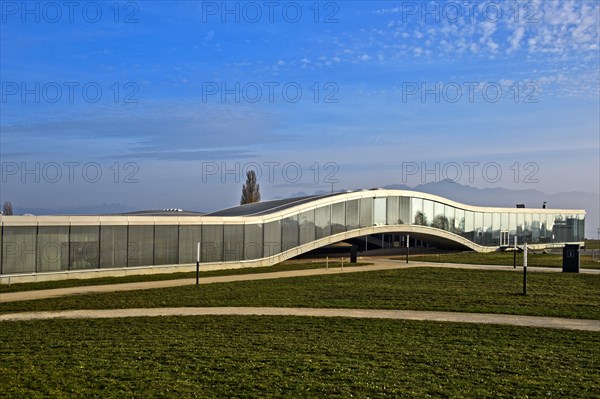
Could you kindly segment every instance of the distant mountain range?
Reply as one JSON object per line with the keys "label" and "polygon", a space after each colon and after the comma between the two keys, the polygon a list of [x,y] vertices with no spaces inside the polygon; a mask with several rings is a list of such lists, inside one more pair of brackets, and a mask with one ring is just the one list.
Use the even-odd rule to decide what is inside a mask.
{"label": "distant mountain range", "polygon": [[[586,209],[586,223],[585,236],[589,238],[597,238],[600,225],[600,198],[598,194],[574,191],[570,192],[562,192],[555,194],[547,194],[535,189],[514,190],[502,188],[478,188],[449,181],[442,181],[423,184],[413,187],[402,184],[395,184],[384,186],[384,189],[413,190],[441,196],[462,203],[481,206],[514,207],[518,203],[533,208],[541,208],[545,200],[548,208]],[[119,203],[75,207],[55,208],[23,208],[15,207],[15,214],[31,213],[37,215],[46,215],[69,214],[73,215],[92,214],[105,214],[131,212],[139,209]],[[329,194],[329,191],[319,190],[313,193],[298,192],[287,196],[287,198],[311,195],[320,195]],[[280,199],[280,197],[270,199]]]}

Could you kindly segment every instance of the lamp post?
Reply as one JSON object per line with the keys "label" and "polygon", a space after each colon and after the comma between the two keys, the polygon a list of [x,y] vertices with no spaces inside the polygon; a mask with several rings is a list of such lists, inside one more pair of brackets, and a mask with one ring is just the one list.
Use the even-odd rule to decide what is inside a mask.
{"label": "lamp post", "polygon": [[196,285],[199,285],[199,274],[200,256],[200,242],[198,242],[197,245],[197,251],[196,270]]}
{"label": "lamp post", "polygon": [[406,263],[410,262],[409,261],[409,234],[407,234],[406,237]]}
{"label": "lamp post", "polygon": [[526,296],[527,294],[527,244],[525,241],[524,246],[524,253],[523,272],[523,295]]}

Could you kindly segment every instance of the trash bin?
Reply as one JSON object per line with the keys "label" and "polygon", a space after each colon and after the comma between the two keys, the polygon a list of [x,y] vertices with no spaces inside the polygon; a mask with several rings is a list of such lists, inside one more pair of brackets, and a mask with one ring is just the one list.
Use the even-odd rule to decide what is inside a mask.
{"label": "trash bin", "polygon": [[578,244],[566,244],[563,248],[563,262],[562,271],[564,272],[579,273],[580,265],[580,248]]}
{"label": "trash bin", "polygon": [[357,263],[357,247],[356,245],[352,245],[351,250],[351,254],[350,259],[351,263]]}

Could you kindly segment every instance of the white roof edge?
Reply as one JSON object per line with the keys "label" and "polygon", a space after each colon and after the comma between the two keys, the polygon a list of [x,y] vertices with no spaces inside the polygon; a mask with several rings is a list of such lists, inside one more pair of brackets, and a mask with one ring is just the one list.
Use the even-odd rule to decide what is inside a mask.
{"label": "white roof edge", "polygon": [[554,214],[558,213],[569,214],[586,215],[586,210],[569,209],[485,207],[464,204],[439,196],[416,191],[404,190],[366,190],[358,191],[320,198],[298,205],[293,206],[279,211],[258,216],[253,215],[245,216],[144,216],[129,215],[125,216],[115,215],[70,215],[8,216],[0,215],[0,225],[9,226],[46,226],[67,224],[74,225],[107,225],[150,224],[165,225],[174,224],[221,224],[242,223],[246,224],[261,223],[276,220],[302,212],[324,206],[356,199],[369,198],[383,198],[399,196],[421,198],[438,202],[468,211],[479,212],[525,213]]}

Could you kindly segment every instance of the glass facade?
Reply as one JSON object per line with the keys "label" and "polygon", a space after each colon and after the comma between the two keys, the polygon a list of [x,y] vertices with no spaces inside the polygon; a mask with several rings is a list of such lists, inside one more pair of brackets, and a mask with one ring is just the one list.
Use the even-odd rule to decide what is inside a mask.
{"label": "glass facade", "polygon": [[2,225],[0,237],[0,275],[15,274],[181,264],[193,264],[196,260],[198,243],[200,243],[201,262],[232,262],[267,258],[326,237],[366,227],[409,224],[424,226],[434,234],[436,229],[458,235],[477,244],[489,246],[512,244],[516,235],[519,246],[525,242],[532,244],[579,242],[584,238],[584,214],[533,210],[479,211],[465,209],[436,200],[414,196],[389,196],[353,198],[304,210],[298,213],[266,221],[214,222],[208,217],[197,224],[153,224],[111,224],[104,221],[95,225],[54,225],[22,226]]}

